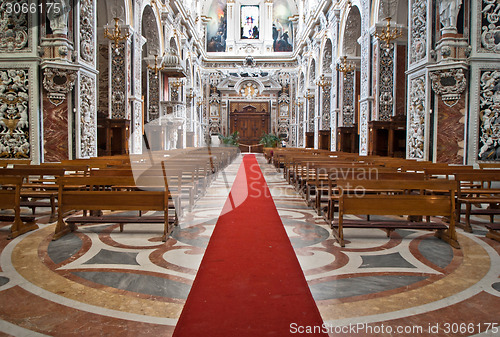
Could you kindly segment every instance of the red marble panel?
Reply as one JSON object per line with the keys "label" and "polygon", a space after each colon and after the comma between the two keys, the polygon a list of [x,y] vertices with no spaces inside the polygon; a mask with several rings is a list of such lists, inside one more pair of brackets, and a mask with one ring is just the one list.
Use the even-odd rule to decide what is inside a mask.
{"label": "red marble panel", "polygon": [[396,115],[404,115],[406,103],[406,46],[397,46],[396,75],[395,81],[396,91]]}
{"label": "red marble panel", "polygon": [[44,91],[43,104],[43,140],[44,162],[58,162],[62,160],[69,159],[68,150],[69,133],[68,132],[68,102],[65,100],[57,106],[50,102]]}
{"label": "red marble panel", "polygon": [[437,162],[456,164],[463,164],[464,157],[464,146],[465,134],[464,130],[465,116],[465,99],[463,95],[455,106],[449,107],[443,103],[442,99],[439,96],[438,103],[438,108],[437,137]]}

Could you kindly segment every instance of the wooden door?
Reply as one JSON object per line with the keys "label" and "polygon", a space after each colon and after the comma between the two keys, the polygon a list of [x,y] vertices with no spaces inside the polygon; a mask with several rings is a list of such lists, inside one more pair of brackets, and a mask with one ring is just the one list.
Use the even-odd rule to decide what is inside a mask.
{"label": "wooden door", "polygon": [[270,115],[264,111],[258,112],[251,107],[243,109],[242,111],[233,111],[230,115],[230,134],[238,130],[239,136],[239,143],[247,145],[258,145],[263,135],[270,132]]}

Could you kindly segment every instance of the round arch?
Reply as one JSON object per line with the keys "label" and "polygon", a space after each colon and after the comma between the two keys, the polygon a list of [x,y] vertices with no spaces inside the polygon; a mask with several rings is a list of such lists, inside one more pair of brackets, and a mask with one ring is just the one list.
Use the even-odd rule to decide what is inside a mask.
{"label": "round arch", "polygon": [[331,66],[333,62],[333,46],[332,42],[330,38],[326,38],[322,48],[321,57],[321,66],[320,73],[323,74],[328,74],[332,72],[332,70]]}
{"label": "round arch", "polygon": [[361,14],[358,6],[353,5],[348,12],[346,16],[340,33],[340,37],[339,41],[340,45],[340,56],[344,55],[353,57],[354,56],[361,56],[361,48],[359,44],[358,45],[358,40],[361,35],[361,31],[362,21]]}

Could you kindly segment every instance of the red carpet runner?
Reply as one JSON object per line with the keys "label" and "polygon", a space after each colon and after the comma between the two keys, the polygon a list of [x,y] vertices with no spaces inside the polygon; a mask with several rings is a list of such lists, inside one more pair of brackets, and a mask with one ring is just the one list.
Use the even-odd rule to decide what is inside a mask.
{"label": "red carpet runner", "polygon": [[[313,334],[296,334],[298,327],[320,327],[323,323],[295,254],[277,211],[264,178],[254,155],[245,155],[223,211],[216,225],[189,295],[174,332],[174,337],[213,337],[220,336],[229,337],[298,336],[309,336]],[[240,193],[249,194],[244,202],[234,208],[234,196]],[[314,336],[328,336],[325,334],[314,334]]]}

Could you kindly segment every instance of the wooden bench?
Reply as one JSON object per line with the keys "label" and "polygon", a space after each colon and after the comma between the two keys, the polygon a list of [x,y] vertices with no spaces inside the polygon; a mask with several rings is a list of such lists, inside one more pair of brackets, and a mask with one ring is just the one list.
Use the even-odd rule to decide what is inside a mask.
{"label": "wooden bench", "polygon": [[57,186],[54,180],[65,174],[65,169],[58,167],[48,167],[37,165],[23,165],[5,169],[0,169],[0,176],[8,175],[11,176],[19,176],[23,177],[23,183],[20,194],[21,194],[21,200],[20,207],[29,207],[34,215],[37,207],[51,207],[51,213],[49,221],[56,221],[56,212]]}
{"label": "wooden bench", "polygon": [[39,228],[35,221],[35,216],[21,216],[20,209],[20,202],[21,198],[20,194],[23,181],[23,177],[19,176],[0,176],[0,209],[10,209],[14,210],[14,216],[6,215],[0,216],[0,221],[12,221],[9,237],[11,239],[23,234],[29,231],[34,230]]}
{"label": "wooden bench", "polygon": [[[389,235],[391,231],[398,228],[415,229],[436,230],[436,236],[447,242],[454,248],[459,248],[454,222],[456,182],[444,180],[409,181],[393,180],[338,180],[337,185],[339,192],[338,220],[332,223],[332,231],[341,246],[345,247],[343,228],[379,228],[386,229]],[[346,214],[360,215],[405,216],[433,216],[447,217],[451,220],[449,224],[439,221],[414,222],[405,220],[372,221],[368,220],[344,220]],[[366,190],[377,190],[376,194],[365,193]],[[432,194],[432,191],[440,191],[439,195]],[[449,194],[441,194],[445,190]],[[384,190],[388,192],[380,192]]]}
{"label": "wooden bench", "polygon": [[[325,220],[330,223],[333,221],[335,208],[338,206],[338,199],[339,197],[337,183],[338,180],[348,180],[355,181],[362,180],[358,183],[362,185],[364,180],[412,180],[421,181],[425,180],[425,176],[423,173],[390,171],[386,171],[387,168],[383,168],[374,172],[365,170],[364,175],[362,170],[353,170],[345,172],[338,172],[341,173],[336,175],[330,174],[328,183],[326,197],[327,206],[324,215]],[[364,190],[365,193],[372,193],[387,192],[387,190],[378,183],[376,187],[369,190]],[[317,207],[321,209],[321,204],[324,200],[322,199],[317,202]],[[317,215],[322,215],[319,211]]]}
{"label": "wooden bench", "polygon": [[[471,173],[457,173],[455,177],[458,186],[457,195],[457,208],[456,213],[457,225],[461,227],[468,232],[472,232],[472,228],[470,222],[470,215],[490,215],[490,223],[494,223],[494,215],[500,215],[500,208],[496,207],[500,202],[500,186],[493,186],[494,182],[500,185],[500,170],[495,170],[486,169]],[[480,205],[482,204],[488,204],[490,208],[472,208],[473,205]],[[465,213],[465,225],[460,222],[460,215]],[[466,204],[466,209],[462,210],[462,204]]]}
{"label": "wooden bench", "polygon": [[489,231],[487,232],[486,237],[500,242],[500,224],[496,223],[497,224],[493,223],[494,224],[487,224],[486,227]]}
{"label": "wooden bench", "polygon": [[14,165],[29,165],[31,164],[31,160],[27,159],[0,159],[0,163],[3,165],[1,167],[11,167]]}
{"label": "wooden bench", "polygon": [[[164,184],[159,184],[156,177],[149,182],[144,180],[142,185],[136,185],[133,177],[60,177],[58,181],[58,197],[59,201],[58,214],[58,219],[53,239],[55,240],[76,229],[76,224],[93,223],[119,223],[122,231],[124,223],[144,222],[149,223],[163,223],[163,230],[162,241],[166,240],[172,229],[171,225],[177,224],[177,215],[169,216],[170,195]],[[91,210],[100,211],[104,210],[119,211],[163,211],[162,216],[115,216],[111,215],[101,216],[74,216],[64,220],[65,213],[72,210]],[[73,190],[73,186],[86,186],[81,190]],[[130,186],[137,187],[131,190]]]}

